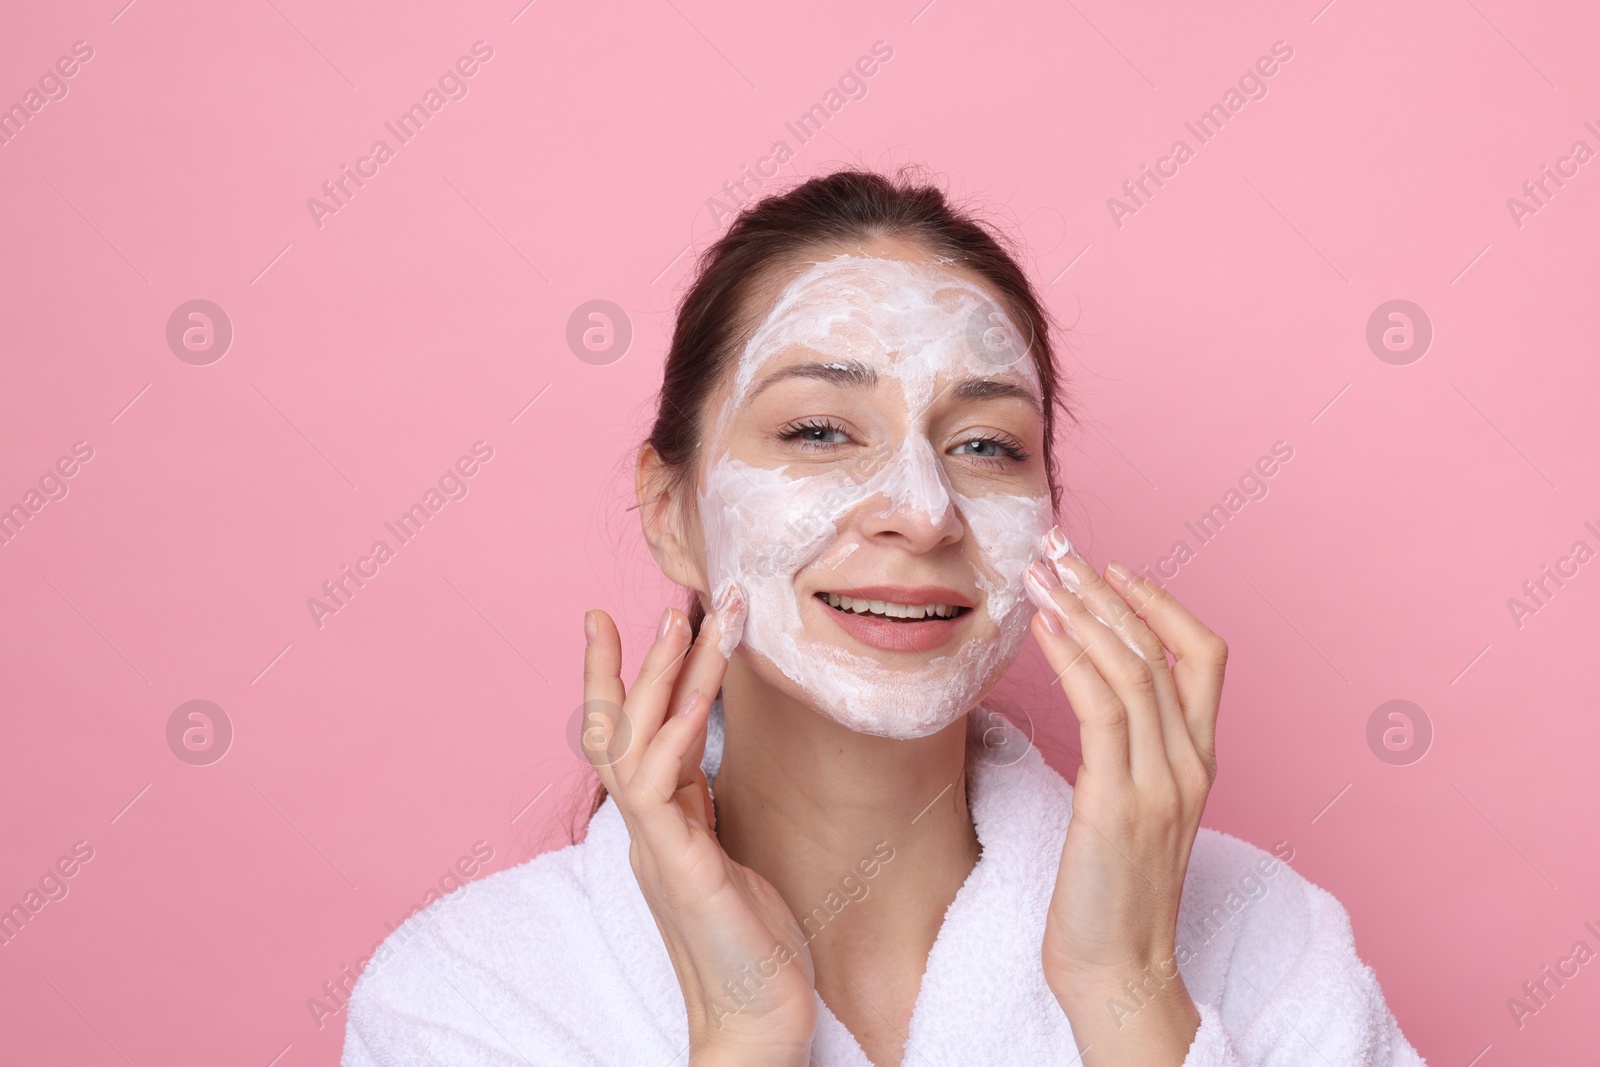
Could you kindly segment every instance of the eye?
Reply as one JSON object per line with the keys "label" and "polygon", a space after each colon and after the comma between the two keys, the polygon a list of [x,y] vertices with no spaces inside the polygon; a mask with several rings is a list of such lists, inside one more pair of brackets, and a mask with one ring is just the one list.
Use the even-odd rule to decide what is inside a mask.
{"label": "eye", "polygon": [[[1029,454],[1016,440],[1001,436],[987,436],[981,435],[966,440],[951,450],[953,454],[966,455],[981,459],[999,460],[1003,457],[1020,462],[1029,458]],[[971,447],[972,451],[963,451]]]}
{"label": "eye", "polygon": [[781,441],[794,441],[806,448],[823,449],[850,442],[849,434],[840,426],[830,420],[822,419],[811,419],[789,424],[781,429],[777,435]]}

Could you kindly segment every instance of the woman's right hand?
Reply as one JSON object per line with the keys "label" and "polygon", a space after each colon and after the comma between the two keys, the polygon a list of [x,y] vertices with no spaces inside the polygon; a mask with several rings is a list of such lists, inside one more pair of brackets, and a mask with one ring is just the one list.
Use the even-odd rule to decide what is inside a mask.
{"label": "woman's right hand", "polygon": [[631,865],[662,936],[686,1001],[692,1065],[730,1063],[807,1064],[816,1023],[813,965],[804,933],[772,884],[727,856],[715,835],[715,813],[701,764],[711,699],[719,691],[728,660],[717,650],[726,630],[736,643],[746,606],[740,590],[732,585],[693,643],[687,617],[669,608],[630,691],[620,681],[621,649],[617,628],[605,612],[593,609],[586,616],[584,749],[629,828]]}

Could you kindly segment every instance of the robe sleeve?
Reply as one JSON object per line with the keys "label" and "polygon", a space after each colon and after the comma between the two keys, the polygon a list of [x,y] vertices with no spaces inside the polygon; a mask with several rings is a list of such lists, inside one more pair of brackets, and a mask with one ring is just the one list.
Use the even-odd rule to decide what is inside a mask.
{"label": "robe sleeve", "polygon": [[1284,953],[1283,928],[1269,925],[1242,936],[1230,958],[1220,1000],[1197,1005],[1202,1020],[1182,1067],[1305,1067],[1308,1063],[1336,1067],[1425,1067],[1425,1062],[1402,1034],[1385,1001],[1374,971],[1358,957],[1348,913],[1332,894],[1300,878],[1304,911],[1299,935]]}

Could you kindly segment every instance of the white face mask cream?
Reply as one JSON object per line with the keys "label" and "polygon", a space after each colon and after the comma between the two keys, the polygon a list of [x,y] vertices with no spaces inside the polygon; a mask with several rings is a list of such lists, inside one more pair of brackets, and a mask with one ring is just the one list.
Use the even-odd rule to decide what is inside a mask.
{"label": "white face mask cream", "polygon": [[[969,379],[1005,380],[1041,397],[1036,367],[1018,330],[992,299],[972,282],[937,265],[845,253],[815,264],[790,281],[748,343],[737,367],[732,396],[708,436],[707,471],[698,498],[710,588],[718,597],[731,582],[742,588],[747,609],[739,641],[801,688],[819,712],[858,732],[909,739],[936,732],[970,709],[1016,657],[1033,610],[1022,589],[1022,576],[1053,520],[1049,493],[998,492],[996,479],[955,479],[975,494],[957,492],[945,464],[973,461],[942,454],[929,438],[926,413],[956,385]],[[890,407],[904,431],[838,463],[752,464],[730,454],[725,431],[775,361],[798,350],[840,374],[875,378],[874,397]],[[928,651],[870,646],[852,638],[854,620],[838,621],[820,613],[840,610],[818,597],[799,593],[801,583],[823,590],[856,588],[843,574],[862,581],[903,566],[906,549],[877,542],[863,531],[863,517],[962,532],[959,575],[941,555],[945,586],[973,590],[968,610],[955,622],[882,625],[961,634]],[[873,611],[900,611],[874,602]]]}

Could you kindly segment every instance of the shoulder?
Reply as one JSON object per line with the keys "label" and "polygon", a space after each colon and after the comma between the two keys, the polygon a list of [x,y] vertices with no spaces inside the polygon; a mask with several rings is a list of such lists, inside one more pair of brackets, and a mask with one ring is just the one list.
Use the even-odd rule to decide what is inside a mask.
{"label": "shoulder", "polygon": [[1220,1004],[1225,1022],[1241,1029],[1270,1003],[1294,1016],[1291,1005],[1299,1005],[1301,1024],[1313,1028],[1333,1020],[1364,1020],[1362,1040],[1378,1045],[1404,1046],[1386,1005],[1376,973],[1359,957],[1349,912],[1334,895],[1288,866],[1295,850],[1286,842],[1276,842],[1270,851],[1220,831],[1202,828],[1197,837],[1180,912],[1178,939],[1180,964],[1195,1000]]}
{"label": "shoulder", "polygon": [[1329,922],[1342,922],[1348,933],[1348,918],[1335,898],[1288,866],[1295,849],[1286,841],[1275,842],[1270,850],[1216,829],[1201,827],[1195,839],[1180,907],[1177,942],[1178,961],[1197,1001],[1218,999],[1235,961],[1249,961],[1251,974],[1233,974],[1232,979],[1274,984]]}
{"label": "shoulder", "polygon": [[558,952],[563,931],[581,928],[590,909],[582,876],[586,843],[560,848],[466,884],[415,913],[384,940],[362,972],[352,996],[352,1002],[401,995],[434,977],[429,968],[446,955],[467,958],[495,969]]}
{"label": "shoulder", "polygon": [[[539,855],[521,864],[472,881],[411,916],[382,942],[361,972],[349,1001],[344,1064],[391,1063],[387,1053],[418,1048],[417,1041],[442,1041],[470,1035],[502,1014],[525,1013],[529,1006],[550,1009],[537,1014],[559,1018],[564,1003],[584,994],[577,984],[596,973],[601,940],[584,872],[591,844],[587,841]],[[585,959],[584,968],[572,968],[573,959]]]}
{"label": "shoulder", "polygon": [[1295,852],[1287,842],[1275,842],[1271,852],[1220,831],[1202,828],[1197,836],[1181,905],[1178,935],[1179,965],[1196,1004],[1211,1004],[1221,1025],[1240,1040],[1242,1051],[1312,1044],[1329,1062],[1421,1066],[1424,1062],[1402,1033],[1385,1000],[1378,976],[1358,953],[1349,912],[1332,893],[1302,876],[1287,864]]}

